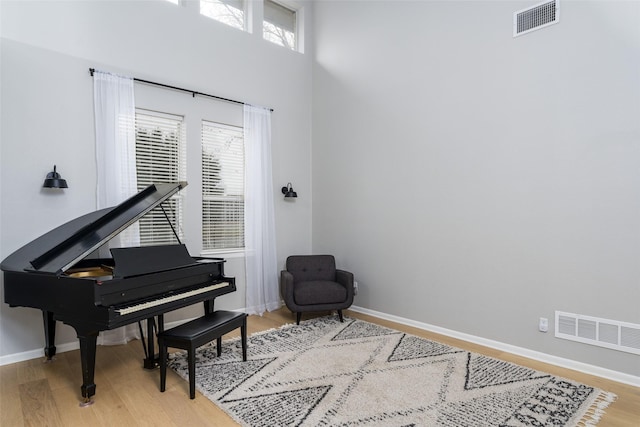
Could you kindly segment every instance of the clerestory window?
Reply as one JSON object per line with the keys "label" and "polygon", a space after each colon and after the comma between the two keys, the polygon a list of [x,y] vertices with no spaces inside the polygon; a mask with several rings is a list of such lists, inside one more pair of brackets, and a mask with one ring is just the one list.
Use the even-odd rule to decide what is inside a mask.
{"label": "clerestory window", "polygon": [[292,50],[297,50],[296,11],[276,2],[269,0],[264,0],[263,38],[271,42]]}
{"label": "clerestory window", "polygon": [[244,31],[246,27],[245,20],[245,0],[200,0],[200,13],[205,16],[226,24],[230,26]]}

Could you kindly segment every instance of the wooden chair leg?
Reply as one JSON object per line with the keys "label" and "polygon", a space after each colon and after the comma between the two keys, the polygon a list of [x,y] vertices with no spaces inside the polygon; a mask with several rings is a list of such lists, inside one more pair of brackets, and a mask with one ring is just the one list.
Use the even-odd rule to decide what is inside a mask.
{"label": "wooden chair leg", "polygon": [[222,337],[218,337],[216,341],[217,349],[217,356],[219,357],[221,356],[222,348]]}
{"label": "wooden chair leg", "polygon": [[296,314],[296,318],[297,324],[298,325],[300,324],[301,318],[302,313],[301,312],[297,312]]}
{"label": "wooden chair leg", "polygon": [[340,322],[343,322],[344,321],[343,317],[343,313],[342,310],[338,310],[338,314],[339,316]]}

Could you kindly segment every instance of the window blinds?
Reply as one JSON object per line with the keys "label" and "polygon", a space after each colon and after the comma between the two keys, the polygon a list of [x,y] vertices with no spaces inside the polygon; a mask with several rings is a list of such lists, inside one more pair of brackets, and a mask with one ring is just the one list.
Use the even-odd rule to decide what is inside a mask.
{"label": "window blinds", "polygon": [[[136,109],[136,164],[138,192],[154,183],[175,182],[184,180],[186,175],[185,150],[185,129],[183,117],[138,109]],[[177,243],[172,230],[161,208],[157,207],[139,220],[141,245],[152,245]],[[181,238],[182,218],[183,195],[181,191],[162,204],[163,208]]]}
{"label": "window blinds", "polygon": [[229,250],[240,249],[244,247],[244,144],[242,128],[234,127],[206,121],[202,121],[202,222],[203,250]]}
{"label": "window blinds", "polygon": [[281,28],[292,33],[295,33],[296,19],[296,15],[295,11],[289,9],[279,4],[269,0],[265,0],[264,5],[264,21],[268,22],[279,28]]}

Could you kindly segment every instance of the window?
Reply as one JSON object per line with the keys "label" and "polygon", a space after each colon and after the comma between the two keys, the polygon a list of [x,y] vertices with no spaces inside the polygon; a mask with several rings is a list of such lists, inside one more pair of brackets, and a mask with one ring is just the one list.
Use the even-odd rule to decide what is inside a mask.
{"label": "window", "polygon": [[[136,109],[136,163],[138,192],[154,183],[176,182],[185,180],[186,173],[185,154],[185,129],[183,117],[144,110]],[[182,214],[184,191],[177,193],[147,214],[139,220],[140,236],[140,242],[141,246],[177,243],[175,236],[167,217],[180,237],[182,233]]]}
{"label": "window", "polygon": [[264,0],[263,38],[267,40],[292,50],[296,50],[296,11],[290,9],[270,0]]}
{"label": "window", "polygon": [[202,224],[203,250],[207,251],[232,250],[238,250],[244,248],[244,148],[243,129],[207,121],[202,121]]}
{"label": "window", "polygon": [[241,30],[245,30],[245,0],[200,0],[200,13],[205,16],[226,24],[230,26]]}

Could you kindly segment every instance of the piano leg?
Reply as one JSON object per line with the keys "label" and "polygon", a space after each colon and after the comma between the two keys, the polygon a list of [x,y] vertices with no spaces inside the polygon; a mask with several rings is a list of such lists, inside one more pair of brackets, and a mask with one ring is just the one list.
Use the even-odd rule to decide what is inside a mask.
{"label": "piano leg", "polygon": [[[146,369],[154,369],[159,367],[160,360],[160,356],[155,354],[155,350],[154,337],[155,336],[154,329],[156,326],[156,322],[154,317],[147,319],[147,351],[145,355],[146,356],[143,362],[143,367]],[[158,315],[158,321],[157,332],[162,332],[164,329],[164,318],[163,314]],[[145,337],[141,337],[143,341]]]}
{"label": "piano leg", "polygon": [[76,330],[79,339],[81,359],[83,382],[81,389],[83,400],[79,406],[87,406],[93,403],[91,397],[95,394],[96,386],[94,382],[96,351],[96,344],[98,333],[97,331],[80,331]]}
{"label": "piano leg", "polygon": [[44,351],[46,358],[46,362],[51,361],[54,357],[56,353],[55,340],[55,334],[56,322],[53,317],[53,313],[48,311],[43,310],[42,312],[43,316],[44,328],[46,345]]}

